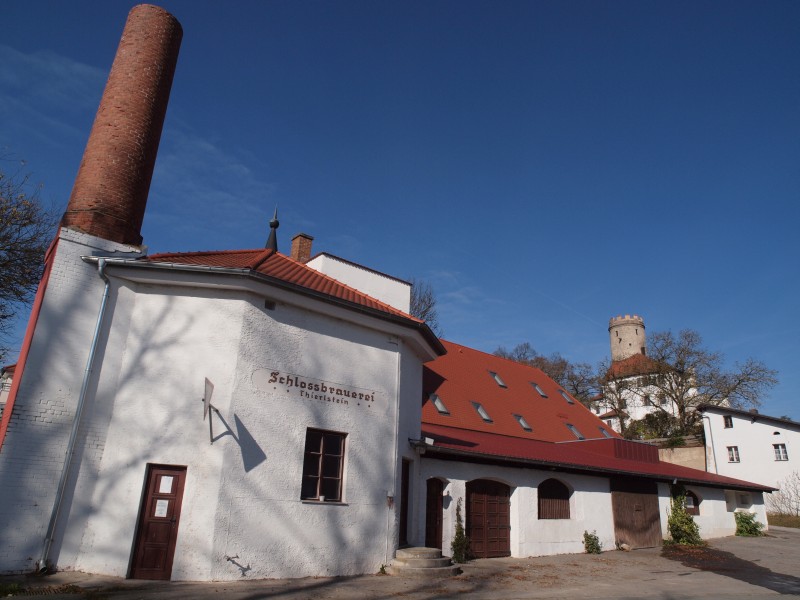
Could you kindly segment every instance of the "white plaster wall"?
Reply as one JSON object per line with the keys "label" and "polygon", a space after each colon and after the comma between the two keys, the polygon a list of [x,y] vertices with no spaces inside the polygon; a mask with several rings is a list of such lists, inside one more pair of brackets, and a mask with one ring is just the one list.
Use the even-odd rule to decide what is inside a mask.
{"label": "white plaster wall", "polygon": [[[773,422],[758,420],[758,415],[753,415],[755,420],[748,416],[732,415],[733,428],[724,428],[724,411],[707,411],[703,419],[706,442],[706,455],[709,470],[727,476],[774,487],[780,487],[779,483],[794,471],[800,471],[800,424],[794,427]],[[775,460],[774,444],[785,444],[788,457],[786,461]],[[727,446],[738,446],[740,463],[728,462]]]}
{"label": "white plaster wall", "polygon": [[[511,527],[511,556],[518,557],[584,552],[583,531],[595,531],[605,550],[614,549],[614,530],[608,479],[604,478],[531,469],[520,469],[427,459],[423,457],[421,467],[423,482],[432,477],[437,477],[446,481],[443,521],[443,554],[450,556],[456,518],[456,506],[458,499],[462,497],[462,517],[466,522],[466,482],[476,479],[488,479],[500,481],[512,487],[510,521]],[[570,520],[538,520],[536,487],[543,481],[553,477],[557,478],[573,490],[570,505]],[[424,541],[424,517],[419,526],[419,534]],[[424,509],[424,497],[420,504]]]}
{"label": "white plaster wall", "polygon": [[339,260],[329,255],[322,254],[307,262],[306,265],[345,284],[384,302],[408,314],[410,307],[410,285],[372,270],[361,267],[348,262]]}
{"label": "white plaster wall", "polygon": [[[55,497],[55,490],[61,471],[104,287],[95,267],[80,260],[83,255],[122,256],[137,256],[140,252],[138,248],[121,245],[62,228],[47,288],[7,434],[0,457],[0,572],[32,571],[41,552]],[[84,476],[97,464],[107,440],[103,428],[87,427],[79,431],[76,454],[85,460],[86,469],[74,470],[68,482],[68,497],[62,512],[71,510],[75,489],[85,490],[92,482]],[[60,544],[57,540],[51,551],[52,560],[59,560]],[[91,416],[95,407],[89,401],[84,411]],[[57,533],[64,532],[64,518]],[[113,294],[109,303],[117,302]]]}

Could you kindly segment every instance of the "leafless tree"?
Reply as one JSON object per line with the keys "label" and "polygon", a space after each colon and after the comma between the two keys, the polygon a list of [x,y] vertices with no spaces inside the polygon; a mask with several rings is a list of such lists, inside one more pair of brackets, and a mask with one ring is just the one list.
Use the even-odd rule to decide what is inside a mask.
{"label": "leafless tree", "polygon": [[598,393],[597,379],[593,368],[588,363],[573,363],[557,352],[547,356],[540,355],[529,342],[522,342],[509,351],[501,346],[494,351],[495,355],[535,367],[543,371],[574,397],[588,407],[591,405],[593,397]]}
{"label": "leafless tree", "polygon": [[[45,207],[40,200],[38,187],[32,186],[28,175],[17,172],[7,173],[0,170],[0,341],[5,342],[13,319],[23,307],[31,301],[42,275],[44,254],[53,237],[57,220],[53,209]],[[7,349],[0,346],[0,360]],[[4,162],[10,164],[10,158],[1,158]]]}
{"label": "leafless tree", "polygon": [[768,511],[775,514],[791,516],[800,516],[800,471],[793,471],[790,475],[778,482],[777,486],[779,491],[766,496]]}
{"label": "leafless tree", "polygon": [[411,286],[411,291],[410,314],[425,321],[432,331],[439,337],[443,337],[443,332],[440,325],[437,308],[437,299],[430,283],[413,278],[410,280]]}

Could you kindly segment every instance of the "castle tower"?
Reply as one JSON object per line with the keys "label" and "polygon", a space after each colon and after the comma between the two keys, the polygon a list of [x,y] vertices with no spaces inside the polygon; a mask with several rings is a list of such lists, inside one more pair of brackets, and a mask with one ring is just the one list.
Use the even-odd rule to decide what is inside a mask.
{"label": "castle tower", "polygon": [[159,7],[144,4],[136,6],[130,11],[65,213],[61,224],[107,240],[125,244],[141,245],[141,227],[182,36],[182,27],[171,14]]}
{"label": "castle tower", "polygon": [[644,321],[642,317],[635,315],[625,315],[611,318],[609,324],[609,330],[612,361],[619,361],[636,354],[646,354],[646,338]]}

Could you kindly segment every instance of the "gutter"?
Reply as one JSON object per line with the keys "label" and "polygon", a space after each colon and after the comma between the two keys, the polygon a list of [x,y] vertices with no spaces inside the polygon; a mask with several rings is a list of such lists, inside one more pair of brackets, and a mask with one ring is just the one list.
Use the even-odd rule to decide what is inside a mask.
{"label": "gutter", "polygon": [[48,569],[47,561],[53,540],[64,495],[72,466],[72,460],[74,455],[89,383],[95,360],[95,356],[110,290],[110,282],[105,272],[107,259],[100,257],[97,261],[98,275],[105,283],[104,291],[91,343],[77,404],[62,470],[50,519],[41,554],[37,562],[37,572],[46,573]]}
{"label": "gutter", "polygon": [[738,484],[727,484],[723,482],[713,482],[679,476],[642,473],[604,467],[596,467],[589,465],[577,465],[569,463],[551,462],[519,457],[507,457],[500,455],[465,451],[429,445],[426,444],[426,451],[423,458],[433,458],[457,460],[468,462],[485,462],[515,464],[527,468],[561,469],[567,471],[595,475],[599,473],[642,478],[659,481],[670,482],[677,478],[680,481],[710,487],[750,491],[757,490],[767,492],[777,491],[776,488],[755,484],[749,486]]}
{"label": "gutter", "polygon": [[[104,258],[110,266],[120,266],[134,268],[228,275],[249,278],[268,283],[282,289],[306,295],[326,303],[345,308],[386,321],[401,325],[418,331],[435,352],[441,356],[446,354],[446,350],[441,342],[424,321],[416,321],[407,317],[374,309],[331,296],[327,294],[260,273],[249,268],[214,267],[201,265],[189,265],[181,263],[167,263],[145,262],[139,260]],[[83,256],[82,261],[89,263],[96,263],[100,258],[91,256]]]}

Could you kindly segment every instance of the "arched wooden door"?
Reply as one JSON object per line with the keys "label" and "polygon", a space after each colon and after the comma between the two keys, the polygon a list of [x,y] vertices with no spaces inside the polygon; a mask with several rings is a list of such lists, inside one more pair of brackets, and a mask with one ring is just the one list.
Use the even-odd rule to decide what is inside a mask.
{"label": "arched wooden door", "polygon": [[471,545],[472,554],[477,558],[485,558],[510,556],[510,487],[504,484],[489,480],[475,480],[467,483],[466,529]]}
{"label": "arched wooden door", "polygon": [[426,547],[442,549],[443,497],[444,483],[441,479],[435,478],[427,479],[426,514],[426,532],[425,543]]}

